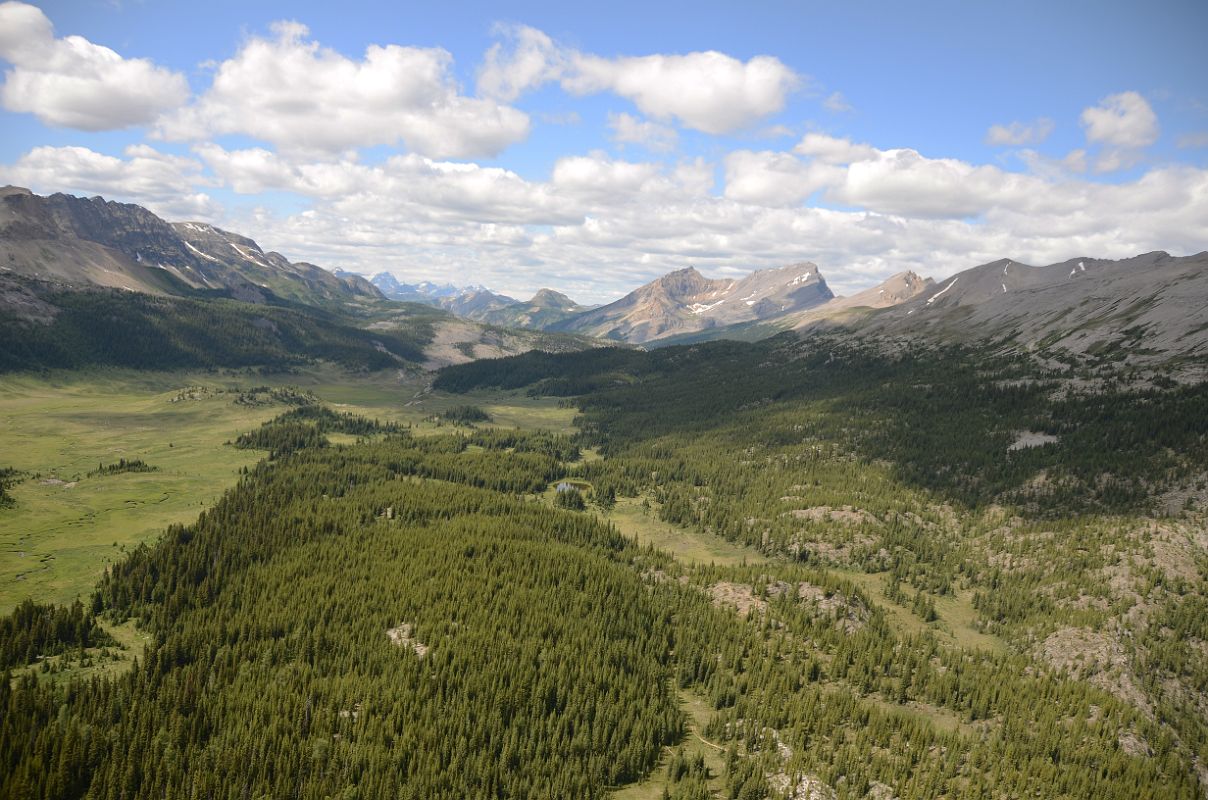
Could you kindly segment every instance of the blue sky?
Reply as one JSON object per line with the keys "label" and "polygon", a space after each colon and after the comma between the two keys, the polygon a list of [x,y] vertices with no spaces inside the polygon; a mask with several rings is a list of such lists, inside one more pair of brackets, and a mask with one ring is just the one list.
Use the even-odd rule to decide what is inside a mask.
{"label": "blue sky", "polygon": [[292,258],[369,273],[387,269],[402,278],[485,284],[520,296],[548,284],[589,302],[610,299],[667,270],[694,264],[707,274],[722,275],[802,260],[816,261],[837,291],[855,291],[906,268],[937,277],[1004,255],[1037,264],[1080,255],[1120,257],[1155,248],[1183,254],[1208,248],[1208,67],[1208,5],[1202,2],[936,3],[441,3],[238,3],[62,2],[0,4],[0,59],[4,64],[0,181],[141,203],[172,219],[203,219],[249,235]]}

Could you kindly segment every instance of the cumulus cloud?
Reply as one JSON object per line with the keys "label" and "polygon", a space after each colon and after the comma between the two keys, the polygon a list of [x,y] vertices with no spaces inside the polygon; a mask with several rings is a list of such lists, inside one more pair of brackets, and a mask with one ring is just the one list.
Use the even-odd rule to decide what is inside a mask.
{"label": "cumulus cloud", "polygon": [[1088,142],[1102,145],[1102,149],[1094,161],[1095,172],[1106,173],[1132,167],[1141,160],[1141,150],[1157,141],[1159,130],[1157,117],[1149,103],[1136,91],[1129,91],[1105,97],[1099,105],[1085,109],[1082,113],[1081,120]]}
{"label": "cumulus cloud", "polygon": [[1159,129],[1156,115],[1145,98],[1135,91],[1127,91],[1104,98],[1099,105],[1085,109],[1080,116],[1088,141],[1118,148],[1140,149],[1152,144],[1158,139]]}
{"label": "cumulus cloud", "polygon": [[876,158],[879,151],[869,145],[852,143],[849,139],[835,137],[818,133],[809,133],[793,148],[796,153],[830,164],[849,164],[854,162]]}
{"label": "cumulus cloud", "polygon": [[955,159],[930,159],[911,149],[880,151],[876,158],[863,160],[850,165],[844,182],[832,190],[831,195],[842,202],[883,213],[913,217],[958,218],[973,217],[983,213],[998,202],[1011,201],[1021,183],[1029,179],[988,166],[974,166]]}
{"label": "cumulus cloud", "polygon": [[1016,121],[1007,125],[995,124],[987,132],[986,143],[995,146],[1018,146],[1032,144],[1038,144],[1046,140],[1055,127],[1053,120],[1046,118],[1039,118],[1029,123]]}
{"label": "cumulus cloud", "polygon": [[636,144],[656,152],[665,152],[675,149],[678,139],[675,129],[669,126],[641,119],[626,113],[609,113],[608,124],[612,132],[612,140],[619,144]]}
{"label": "cumulus cloud", "polygon": [[369,46],[361,60],[353,60],[308,38],[308,28],[296,22],[280,22],[272,25],[273,38],[250,37],[232,58],[217,65],[212,84],[195,103],[163,122],[158,132],[167,139],[202,140],[221,134],[244,134],[287,151],[335,154],[349,149],[402,143],[416,153],[437,158],[489,156],[526,137],[531,126],[527,114],[495,100],[462,96],[451,74],[452,56],[444,49],[404,47],[399,45]]}
{"label": "cumulus cloud", "polygon": [[208,195],[194,190],[212,182],[202,176],[203,165],[195,159],[162,153],[146,145],[133,145],[126,148],[122,157],[105,155],[84,147],[36,147],[12,164],[0,166],[0,182],[24,186],[41,193],[63,192],[80,195],[104,195],[107,199],[138,203],[167,218],[212,219],[221,214],[221,206]]}
{"label": "cumulus cloud", "polygon": [[[714,164],[704,161],[675,164],[620,160],[599,152],[559,159],[546,180],[526,179],[510,171],[473,164],[435,161],[411,153],[368,166],[347,158],[336,161],[292,161],[264,150],[199,149],[199,155],[221,179],[252,193],[276,189],[297,192],[311,199],[308,210],[283,217],[266,214],[229,224],[294,257],[369,272],[387,269],[413,279],[450,277],[524,295],[550,282],[583,301],[606,301],[662,273],[692,262],[708,274],[725,274],[810,259],[819,263],[836,291],[854,292],[905,268],[941,278],[957,270],[1007,255],[1031,263],[1050,263],[1081,254],[1121,257],[1155,249],[1195,253],[1208,245],[1208,170],[1164,167],[1122,185],[1102,184],[1061,174],[1017,173],[954,159],[930,158],[910,149],[878,149],[816,134],[800,152],[738,151],[724,160],[724,192],[712,191]],[[836,209],[801,204],[817,191]]]}
{"label": "cumulus cloud", "polygon": [[91,131],[111,130],[152,123],[160,113],[183,104],[190,91],[183,75],[157,66],[147,59],[127,59],[107,47],[95,44],[79,36],[55,37],[52,23],[39,8],[19,2],[0,3],[0,57],[11,64],[0,92],[0,102],[10,111],[35,114],[45,124]]}
{"label": "cumulus cloud", "polygon": [[720,52],[708,51],[685,54],[611,58],[579,54],[572,57],[570,70],[562,79],[563,87],[576,95],[609,91],[630,100],[644,113],[658,119],[676,119],[685,126],[711,134],[730,133],[783,109],[788,95],[801,85],[801,78],[775,57],[758,56],[744,62]]}
{"label": "cumulus cloud", "polygon": [[388,225],[392,219],[401,226],[423,220],[430,224],[450,224],[450,235],[457,235],[456,225],[463,222],[546,225],[570,222],[578,218],[576,211],[558,200],[547,186],[530,183],[509,170],[461,162],[441,162],[414,154],[397,155],[378,165],[366,166],[349,157],[333,161],[294,161],[262,148],[229,150],[211,143],[196,150],[217,177],[237,192],[252,195],[268,191],[288,191],[337,206],[344,206],[361,221]]}
{"label": "cumulus cloud", "polygon": [[841,168],[822,162],[806,163],[789,153],[768,151],[756,152],[741,150],[730,153],[725,160],[725,197],[736,201],[769,206],[791,205],[801,202],[816,191],[842,181],[844,172]]}
{"label": "cumulus cloud", "polygon": [[1014,154],[1027,165],[1030,172],[1041,177],[1054,181],[1067,179],[1072,174],[1078,174],[1085,173],[1088,169],[1088,155],[1085,149],[1079,148],[1071,151],[1063,157],[1059,158],[1049,157],[1029,148],[1024,148]]}
{"label": "cumulus cloud", "polygon": [[519,25],[495,25],[495,34],[504,38],[505,42],[496,42],[488,49],[478,73],[477,86],[480,95],[510,102],[524,93],[545,83],[557,80],[565,66],[561,50],[548,35],[532,27]]}
{"label": "cumulus cloud", "polygon": [[562,46],[540,30],[524,26],[500,26],[495,31],[504,40],[491,45],[477,76],[479,94],[509,101],[546,83],[558,81],[564,90],[580,95],[610,92],[632,101],[643,114],[661,120],[675,120],[687,127],[713,134],[729,133],[744,128],[783,109],[788,96],[802,85],[804,79],[774,56],[757,56],[745,62],[718,51],[693,52],[681,55],[656,54],[632,57],[605,57]]}

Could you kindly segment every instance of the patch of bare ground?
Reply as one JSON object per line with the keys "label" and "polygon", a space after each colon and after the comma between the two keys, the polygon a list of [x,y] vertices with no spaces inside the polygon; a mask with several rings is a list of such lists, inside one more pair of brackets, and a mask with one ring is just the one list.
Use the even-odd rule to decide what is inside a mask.
{"label": "patch of bare ground", "polygon": [[414,638],[414,629],[412,624],[405,622],[398,626],[387,630],[386,634],[393,644],[397,646],[411,649],[419,658],[423,658],[429,650],[429,646]]}
{"label": "patch of bare ground", "polygon": [[770,788],[781,797],[787,800],[837,800],[837,791],[813,774],[790,776],[785,768],[793,755],[793,751],[782,739],[779,732],[773,728],[763,728],[765,740],[770,739],[783,766],[779,772],[764,774]]}
{"label": "patch of bare ground", "polygon": [[878,781],[874,781],[869,784],[867,796],[868,800],[899,800],[891,787]]}
{"label": "patch of bare ground", "polygon": [[458,321],[443,321],[434,326],[433,340],[426,349],[428,360],[425,364],[425,369],[434,370],[446,366],[468,362],[476,358],[491,357],[501,355],[492,348],[480,345],[481,329],[470,322]]}
{"label": "patch of bare ground", "polygon": [[786,596],[813,606],[817,614],[831,619],[848,633],[857,632],[867,621],[870,612],[863,604],[852,600],[839,593],[829,592],[808,583],[791,583],[779,580],[768,585],[762,595],[750,585],[723,581],[709,585],[707,592],[715,606],[734,608],[740,616],[747,617],[753,612],[762,613],[768,609],[770,599]]}
{"label": "patch of bare ground", "polygon": [[990,566],[1006,574],[1032,572],[1039,564],[1035,557],[1020,555],[1008,552],[996,552],[989,555],[987,561]]}
{"label": "patch of bare ground", "polygon": [[813,775],[806,775],[791,779],[785,772],[779,772],[768,776],[768,784],[780,796],[790,800],[834,800],[838,797],[837,792],[820,779]]}
{"label": "patch of bare ground", "polygon": [[794,518],[816,522],[834,522],[849,525],[858,525],[865,524],[880,525],[880,520],[868,512],[851,506],[836,508],[829,506],[817,506],[805,509],[796,509],[789,512]]}
{"label": "patch of bare ground", "polygon": [[1197,550],[1202,554],[1208,541],[1208,531],[1202,525],[1194,526],[1190,530],[1182,525],[1154,522],[1150,523],[1146,532],[1149,536],[1147,557],[1150,564],[1168,576],[1191,582],[1198,580],[1199,572],[1196,567]]}
{"label": "patch of bare ground", "polygon": [[1202,472],[1184,480],[1182,485],[1167,491],[1158,498],[1158,507],[1164,514],[1176,514],[1186,509],[1208,509],[1208,472]]}
{"label": "patch of bare ground", "polygon": [[869,549],[876,541],[870,537],[857,535],[852,537],[850,541],[842,542],[835,542],[816,539],[806,539],[796,534],[790,540],[785,548],[792,556],[797,557],[804,552],[827,563],[838,566],[851,566],[853,562],[853,553],[858,549]]}
{"label": "patch of bare ground", "polygon": [[1153,708],[1148,697],[1140,687],[1131,669],[1129,656],[1124,645],[1114,633],[1066,626],[1050,634],[1040,646],[1037,654],[1040,659],[1077,679],[1086,680],[1112,694],[1121,700],[1134,706],[1149,718],[1153,718]]}
{"label": "patch of bare ground", "polygon": [[1153,751],[1147,742],[1134,732],[1134,731],[1122,731],[1118,737],[1118,743],[1120,747],[1126,754],[1137,757],[1149,757],[1153,755]]}
{"label": "patch of bare ground", "polygon": [[849,634],[858,631],[867,621],[870,611],[861,603],[850,599],[836,592],[829,592],[811,584],[804,582],[797,585],[794,593],[792,584],[778,582],[768,588],[769,595],[784,593],[794,594],[801,601],[812,604],[820,614],[833,618]]}
{"label": "patch of bare ground", "polygon": [[1037,447],[1058,442],[1060,437],[1040,432],[1028,431],[1017,431],[1013,442],[1008,448],[1009,451],[1016,451],[1034,447]]}
{"label": "patch of bare ground", "polygon": [[752,611],[763,612],[767,607],[767,601],[756,595],[753,589],[750,585],[727,582],[719,582],[709,586],[707,591],[714,605],[721,607],[734,607],[740,616],[749,616]]}

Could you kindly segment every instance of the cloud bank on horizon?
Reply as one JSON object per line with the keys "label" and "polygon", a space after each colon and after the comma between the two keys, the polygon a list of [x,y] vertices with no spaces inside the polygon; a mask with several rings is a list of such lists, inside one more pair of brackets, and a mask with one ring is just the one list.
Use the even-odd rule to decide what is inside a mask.
{"label": "cloud bank on horizon", "polygon": [[[199,65],[121,53],[81,35],[60,35],[50,14],[26,2],[0,2],[0,59],[7,63],[0,95],[6,126],[21,129],[0,162],[0,182],[140,203],[171,219],[199,219],[244,233],[294,258],[366,273],[386,270],[402,278],[482,284],[519,295],[550,285],[587,302],[609,300],[666,271],[692,264],[707,273],[725,275],[807,259],[819,263],[838,292],[854,292],[905,268],[938,277],[1003,255],[1042,264],[1078,255],[1121,257],[1159,248],[1182,254],[1208,249],[1208,94],[1185,97],[1166,87],[1126,85],[1015,118],[987,116],[964,154],[934,152],[944,141],[901,141],[892,121],[861,130],[860,117],[881,117],[859,100],[867,88],[825,85],[808,70],[809,54],[733,54],[712,47],[674,52],[595,52],[531,25],[489,25],[490,45],[471,53],[426,44],[365,42],[358,47],[327,45],[303,20],[284,19],[213,44],[211,54],[234,51]],[[1157,109],[1176,108],[1177,129],[1168,129]]]}

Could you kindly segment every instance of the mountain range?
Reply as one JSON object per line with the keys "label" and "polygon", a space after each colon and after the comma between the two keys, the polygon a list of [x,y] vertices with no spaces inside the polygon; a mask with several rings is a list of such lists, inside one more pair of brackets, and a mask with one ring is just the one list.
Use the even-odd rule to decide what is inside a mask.
{"label": "mountain range", "polygon": [[59,194],[40,196],[20,187],[0,188],[0,370],[95,364],[171,367],[264,364],[290,366],[307,359],[328,358],[358,368],[433,367],[536,349],[562,351],[598,345],[586,337],[529,330],[500,330],[425,304],[392,302],[360,275],[292,261],[244,236],[200,222],[167,222],[141,206]]}
{"label": "mountain range", "polygon": [[451,284],[438,284],[428,281],[412,284],[401,282],[390,273],[381,272],[371,277],[371,281],[386,298],[423,303],[444,309],[458,316],[495,326],[542,330],[550,329],[557,324],[595,307],[578,305],[567,296],[551,289],[541,289],[528,301],[520,301],[506,295],[496,293],[482,286],[455,287]]}
{"label": "mountain range", "polygon": [[250,303],[265,303],[272,297],[321,307],[381,298],[379,291],[363,277],[346,273],[339,275],[307,262],[293,263],[277,252],[264,252],[253,240],[199,222],[168,223],[140,206],[61,194],[42,197],[16,186],[0,188],[0,272],[49,281],[117,288],[151,294],[219,294]]}
{"label": "mountain range", "polygon": [[289,260],[246,237],[199,222],[166,222],[140,206],[60,194],[43,197],[17,187],[0,188],[0,314],[19,320],[48,322],[56,317],[49,287],[124,290],[153,296],[228,300],[259,306],[275,306],[337,314],[340,324],[368,330],[414,329],[422,318],[433,365],[513,352],[518,348],[567,349],[618,342],[653,347],[721,339],[757,340],[790,331],[848,330],[859,336],[957,341],[984,340],[1031,352],[1061,351],[1098,358],[1125,353],[1144,362],[1194,355],[1208,349],[1208,327],[1201,318],[1208,301],[1208,252],[1180,258],[1159,251],[1117,261],[1081,257],[1042,267],[1002,258],[938,281],[905,271],[850,297],[835,297],[816,263],[805,262],[754,271],[741,278],[708,278],[692,267],[671,272],[604,306],[587,307],[550,288],[523,302],[480,286],[461,288],[429,282],[408,284],[383,271],[369,280],[357,274]]}

